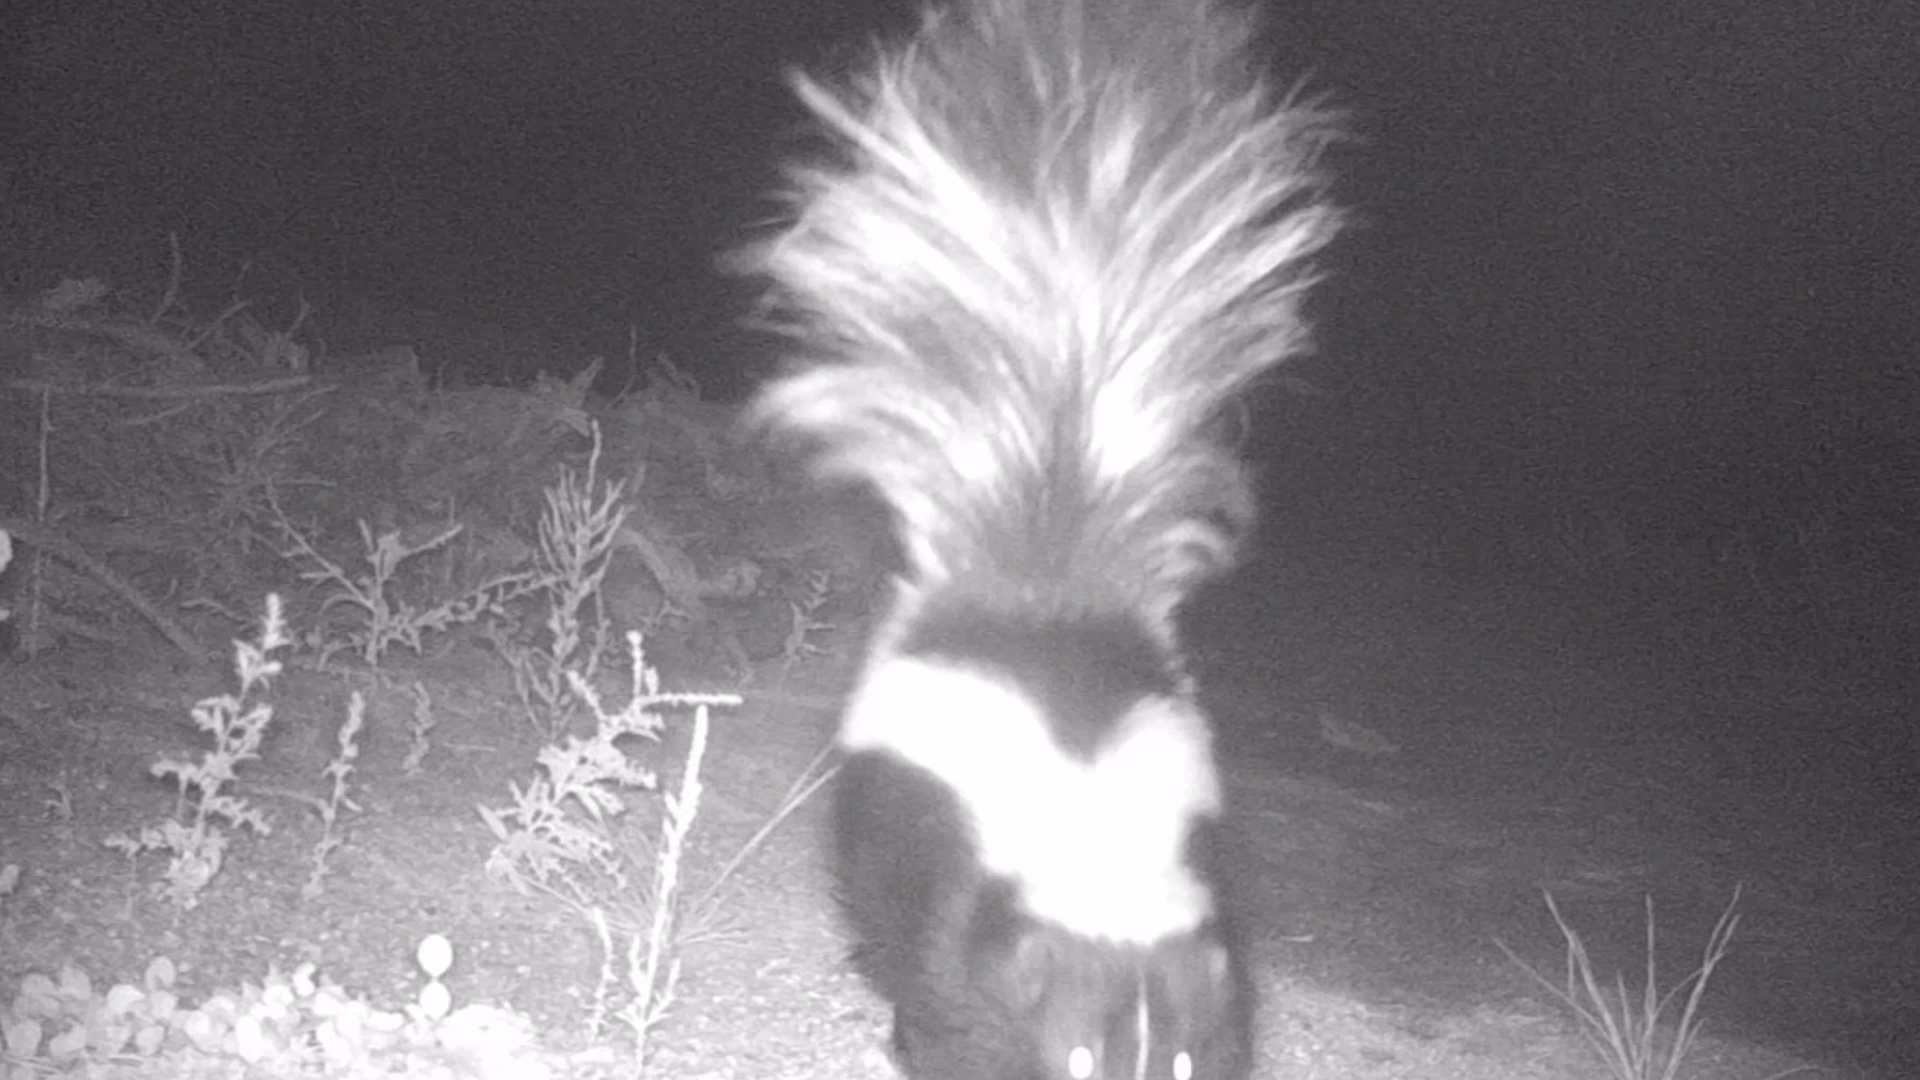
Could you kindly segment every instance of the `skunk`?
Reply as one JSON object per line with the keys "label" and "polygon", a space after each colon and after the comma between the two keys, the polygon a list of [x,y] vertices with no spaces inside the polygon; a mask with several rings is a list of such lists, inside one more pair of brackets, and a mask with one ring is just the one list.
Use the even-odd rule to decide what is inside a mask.
{"label": "skunk", "polygon": [[1225,883],[1222,799],[1208,724],[1184,667],[1174,616],[1200,583],[1228,569],[1252,521],[1252,496],[1242,465],[1210,436],[1221,409],[1258,374],[1309,347],[1300,304],[1341,215],[1325,200],[1321,153],[1338,128],[1328,111],[1274,91],[1251,58],[1251,20],[1217,0],[958,0],[841,81],[795,76],[793,85],[832,143],[832,153],[791,168],[791,219],[739,259],[769,284],[766,309],[798,345],[800,363],[760,392],[751,422],[797,442],[818,476],[867,485],[892,512],[904,567],[839,727],[843,766],[833,794],[834,874],[860,973],[894,1009],[894,1061],[912,1080],[1209,1079],[1244,1077],[1250,1067],[1253,992]]}

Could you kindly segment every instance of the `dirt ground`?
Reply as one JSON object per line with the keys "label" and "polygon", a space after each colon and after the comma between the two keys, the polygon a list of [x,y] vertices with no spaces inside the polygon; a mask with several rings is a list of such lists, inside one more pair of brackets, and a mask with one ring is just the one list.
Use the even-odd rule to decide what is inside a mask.
{"label": "dirt ground", "polygon": [[[1868,680],[1730,650],[1724,625],[1641,627],[1597,627],[1539,607],[1445,600],[1343,571],[1255,571],[1193,612],[1192,652],[1221,730],[1231,793],[1248,837],[1264,1004],[1259,1077],[1584,1080],[1607,1075],[1558,1005],[1501,953],[1497,940],[1557,981],[1564,946],[1541,898],[1549,890],[1607,978],[1644,971],[1644,896],[1655,898],[1662,982],[1693,970],[1714,920],[1740,885],[1742,923],[1706,994],[1707,1035],[1678,1075],[1735,1080],[1920,1076],[1920,951],[1911,917],[1913,816],[1896,820],[1895,784],[1912,781],[1913,745],[1872,739],[1911,704]],[[228,671],[172,669],[136,650],[72,647],[0,670],[0,863],[20,866],[18,885],[0,901],[0,992],[7,1001],[29,973],[79,967],[99,986],[137,978],[156,956],[176,964],[180,997],[190,1002],[308,964],[353,994],[395,1009],[420,992],[415,944],[436,932],[453,942],[452,1000],[510,1008],[530,1038],[496,1060],[410,1061],[389,1074],[503,1077],[629,1075],[626,1031],[586,1032],[602,958],[594,931],[562,905],[518,894],[484,873],[491,840],[475,806],[507,804],[510,784],[529,780],[539,743],[491,652],[455,643],[372,680],[294,667],[273,689],[277,713],[261,760],[243,767],[238,790],[272,815],[272,835],[237,839],[197,907],[185,912],[147,894],[158,867],[108,850],[104,837],[164,818],[174,796],[148,767],[202,745],[186,716],[193,701],[228,689]],[[677,1003],[656,1036],[650,1074],[686,1078],[886,1078],[883,1011],[846,970],[819,869],[818,798],[781,826],[729,882],[685,955]],[[739,690],[749,704],[717,717],[690,877],[702,883],[767,820],[825,742],[852,653],[851,634],[834,655],[787,674],[762,669],[744,687],[669,669],[672,687]],[[321,823],[296,797],[318,789],[349,690],[370,693],[370,724],[341,848],[318,896],[301,897]],[[241,1062],[169,1050],[93,1063],[91,1075],[316,1075],[314,1063]],[[428,687],[440,722],[419,775],[402,770],[412,682]],[[637,753],[677,762],[684,734]],[[638,845],[653,819],[640,811],[621,832]]]}

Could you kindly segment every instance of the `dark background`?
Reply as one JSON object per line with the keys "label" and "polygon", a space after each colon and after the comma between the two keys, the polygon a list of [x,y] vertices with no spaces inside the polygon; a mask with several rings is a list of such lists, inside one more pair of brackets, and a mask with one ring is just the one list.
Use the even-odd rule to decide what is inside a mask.
{"label": "dark background", "polygon": [[[1912,734],[1920,560],[1920,378],[1920,22],[1915,5],[1874,0],[1303,0],[1269,5],[1274,69],[1335,95],[1361,137],[1338,154],[1339,197],[1358,214],[1313,305],[1323,348],[1295,370],[1323,394],[1258,393],[1248,443],[1267,486],[1266,556],[1219,609],[1291,605],[1305,565],[1328,583],[1312,609],[1338,620],[1384,579],[1407,580],[1464,622],[1506,624],[1532,646],[1602,657],[1649,653],[1692,677],[1792,669],[1881,720],[1827,719],[1818,736],[1712,717],[1717,684],[1688,712],[1663,697],[1628,741],[1656,759],[1692,724],[1712,759],[1757,763],[1729,798],[1808,820],[1815,790],[1872,802],[1843,810],[1862,830],[1913,821],[1920,760]],[[521,378],[607,356],[609,390],[662,351],[719,397],[739,397],[774,361],[771,347],[737,328],[751,289],[717,274],[713,260],[769,215],[779,159],[802,142],[803,121],[779,78],[786,65],[829,61],[837,45],[913,25],[911,5],[807,0],[344,0],[176,0],[96,4],[11,0],[0,17],[0,287],[15,297],[87,273],[151,293],[166,276],[168,232],[178,233],[208,314],[242,291],[268,323],[314,303],[314,332],[333,353],[405,342],[439,364],[459,364],[462,350],[417,328],[526,344]],[[1885,787],[1813,778],[1865,757]],[[1706,628],[1678,649],[1669,628],[1692,619]],[[1281,671],[1234,622],[1250,662]],[[1460,731],[1463,780],[1481,749]],[[1898,1014],[1899,993],[1870,994]]]}
{"label": "dark background", "polygon": [[[1362,139],[1342,154],[1340,196],[1361,213],[1316,304],[1324,350],[1298,370],[1331,394],[1304,403],[1273,394],[1257,402],[1257,453],[1292,512],[1277,515],[1284,543],[1409,553],[1474,577],[1534,558],[1503,535],[1590,537],[1596,520],[1621,543],[1703,549],[1804,518],[1876,575],[1913,572],[1915,376],[1920,149],[1915,20],[1908,5],[1802,0],[1651,2],[1310,0],[1269,6],[1275,70],[1338,95]],[[335,351],[382,345],[394,310],[552,344],[551,356],[645,360],[664,350],[719,396],[736,396],[768,367],[769,346],[737,328],[750,289],[715,272],[712,259],[773,210],[764,197],[803,128],[779,72],[913,21],[911,5],[782,0],[521,2],[194,0],[94,5],[32,3],[7,6],[4,264],[10,291],[38,290],[79,272],[150,287],[164,275],[167,232],[178,232],[201,284],[231,290],[241,267],[258,312],[313,301],[318,332]],[[1791,563],[1798,541],[1761,554]]]}

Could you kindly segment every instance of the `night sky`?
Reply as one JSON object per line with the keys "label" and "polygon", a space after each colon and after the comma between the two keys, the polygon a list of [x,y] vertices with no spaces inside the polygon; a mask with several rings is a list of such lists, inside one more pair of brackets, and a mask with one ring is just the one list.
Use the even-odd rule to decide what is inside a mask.
{"label": "night sky", "polygon": [[[1708,508],[1715,528],[1845,490],[1848,505],[1824,510],[1872,532],[1913,518],[1920,489],[1910,478],[1920,304],[1915,303],[1920,161],[1919,23],[1897,5],[1804,0],[1695,0],[1689,3],[1310,2],[1269,6],[1274,69],[1285,80],[1304,75],[1352,112],[1357,139],[1339,156],[1340,194],[1361,222],[1333,254],[1317,307],[1323,350],[1298,371],[1333,394],[1312,409],[1262,402],[1262,452],[1326,529],[1365,537],[1451,529],[1449,506],[1551,518],[1571,500],[1662,521]],[[912,6],[769,0],[526,3],[365,0],[324,4],[195,0],[90,6],[10,4],[9,55],[6,279],[17,292],[86,271],[125,283],[157,280],[172,229],[208,288],[227,288],[243,263],[261,304],[311,298],[324,344],[339,352],[409,340],[435,355],[426,319],[544,341],[557,356],[668,352],[719,396],[735,396],[769,368],[769,347],[738,328],[749,288],[714,271],[713,260],[774,211],[765,196],[804,129],[779,77],[789,64],[829,62],[836,46],[912,24]],[[1364,494],[1338,506],[1311,503],[1319,489]]]}

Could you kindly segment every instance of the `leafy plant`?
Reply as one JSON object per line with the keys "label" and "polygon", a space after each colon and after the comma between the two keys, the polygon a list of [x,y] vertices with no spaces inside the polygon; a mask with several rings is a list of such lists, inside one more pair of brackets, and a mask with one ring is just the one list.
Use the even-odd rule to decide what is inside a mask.
{"label": "leafy plant", "polygon": [[268,594],[259,642],[235,641],[235,672],[241,684],[237,693],[204,699],[190,713],[197,727],[213,736],[216,745],[198,761],[163,760],[152,767],[152,775],[174,779],[179,792],[174,816],[156,826],[148,826],[136,837],[114,833],[104,843],[133,859],[148,851],[168,851],[171,856],[160,893],[185,908],[196,906],[198,895],[221,869],[231,829],[245,827],[264,837],[272,831],[260,811],[227,790],[240,763],[254,759],[274,709],[263,698],[270,681],[283,667],[271,654],[289,644],[279,595]]}

